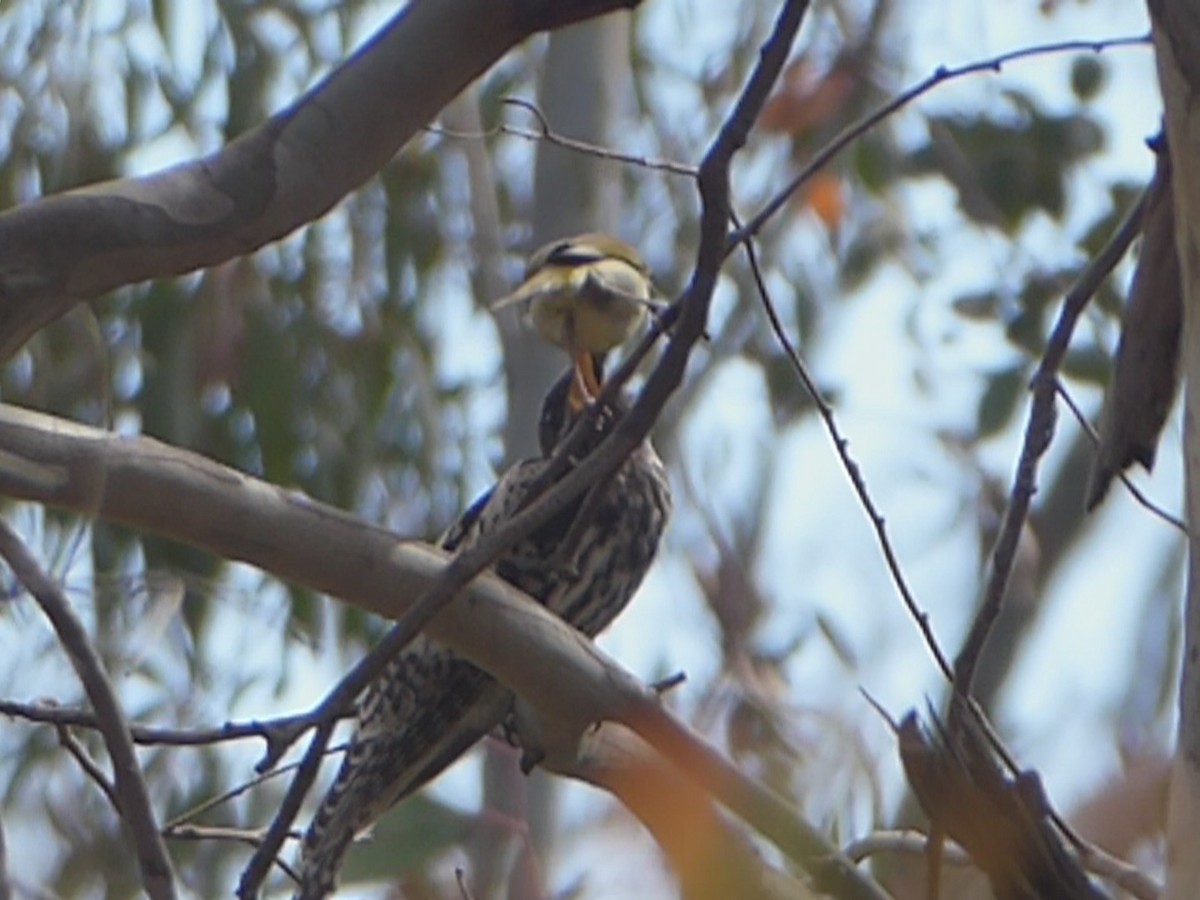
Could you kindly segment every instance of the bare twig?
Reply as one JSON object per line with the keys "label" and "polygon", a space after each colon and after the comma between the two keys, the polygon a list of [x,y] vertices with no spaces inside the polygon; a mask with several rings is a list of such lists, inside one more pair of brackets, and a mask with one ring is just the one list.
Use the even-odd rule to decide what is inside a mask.
{"label": "bare twig", "polygon": [[[186,841],[220,841],[238,843],[256,848],[261,845],[264,832],[260,829],[243,829],[221,826],[210,826],[190,824],[167,825],[163,833],[167,839]],[[283,859],[276,859],[275,864],[291,878],[298,882],[297,873]],[[299,833],[292,833],[289,837],[300,838]]]}
{"label": "bare twig", "polygon": [[840,461],[871,524],[883,554],[887,568],[909,614],[919,629],[926,644],[938,667],[947,679],[952,678],[952,670],[946,657],[938,643],[927,613],[921,608],[905,579],[898,557],[887,533],[885,520],[870,495],[861,468],[849,453],[849,442],[841,433],[836,421],[832,407],[823,396],[782,324],[761,271],[753,240],[748,238],[744,244],[750,266],[764,309],[774,333],[821,417]]}
{"label": "bare twig", "polygon": [[[1161,889],[1155,882],[1133,866],[1096,848],[1090,847],[1080,854],[1080,861],[1088,872],[1106,879],[1126,891],[1138,900],[1161,900]],[[844,845],[842,852],[856,863],[884,853],[911,855],[925,855],[930,836],[915,829],[877,831]],[[949,842],[944,845],[942,859],[944,863],[958,866],[973,865],[971,859],[958,843]]]}
{"label": "bare twig", "polygon": [[87,751],[71,733],[68,727],[59,724],[56,728],[56,733],[60,744],[76,761],[85,774],[94,782],[116,810],[120,811],[121,807],[120,798],[113,784],[90,756]]}
{"label": "bare twig", "polygon": [[[877,831],[851,842],[843,847],[843,853],[855,862],[861,862],[873,856],[887,853],[922,856],[926,854],[930,837],[924,833],[915,829]],[[967,866],[973,864],[968,854],[957,843],[948,843],[943,847],[942,862],[958,866]]]}
{"label": "bare twig", "polygon": [[1087,266],[1067,294],[1041,360],[1031,380],[1032,401],[1024,438],[1008,503],[992,555],[991,569],[983,600],[954,663],[954,697],[948,716],[949,729],[953,734],[961,722],[966,706],[956,701],[970,696],[974,676],[984,644],[1000,612],[1014,561],[1020,534],[1027,519],[1032,496],[1035,491],[1038,462],[1050,444],[1054,432],[1057,373],[1065,357],[1076,321],[1096,290],[1124,255],[1140,230],[1147,193],[1143,193],[1106,246]]}
{"label": "bare twig", "polygon": [[1162,888],[1152,879],[1131,864],[1107,853],[1099,847],[1090,844],[1078,851],[1080,860],[1086,870],[1109,881],[1139,900],[1162,900],[1163,894]]}
{"label": "bare twig", "polygon": [[[167,825],[163,831],[165,838],[172,839],[194,841],[227,841],[256,846],[261,842],[263,829],[243,829],[225,826],[212,826],[191,824]],[[301,837],[298,832],[291,835],[296,838]]]}
{"label": "bare twig", "polygon": [[37,601],[52,624],[75,670],[94,709],[113,767],[115,788],[119,801],[117,809],[127,823],[133,838],[144,889],[155,900],[172,900],[177,896],[172,866],[159,832],[149,793],[138,763],[131,736],[112,685],[82,623],[76,616],[61,589],[46,573],[7,521],[0,519],[0,552],[16,577]]}
{"label": "bare twig", "polygon": [[[1150,44],[1149,35],[1130,35],[1098,40],[1072,40],[1028,46],[958,66],[940,66],[924,79],[908,88],[844,130],[820,151],[805,168],[771,199],[755,217],[731,234],[728,251],[756,234],[811,177],[862,135],[905,106],[944,83],[963,77],[984,72],[1000,72],[1006,64],[1029,58],[1068,52],[1102,52],[1115,48]],[[629,153],[560,135],[553,128],[542,111],[535,103],[520,97],[508,97],[502,103],[525,110],[536,119],[538,130],[530,131],[503,123],[486,130],[468,132],[430,125],[425,130],[451,139],[475,140],[496,135],[508,135],[534,141],[543,141],[580,154],[696,179],[700,173],[696,167],[672,160]]]}
{"label": "bare twig", "polygon": [[[165,823],[164,833],[191,822],[191,820],[204,813],[235,798],[257,786],[300,768],[301,761],[281,766],[260,774],[222,793],[206,799]],[[342,752],[349,746],[343,743],[327,749],[328,755]]]}
{"label": "bare twig", "polygon": [[[336,718],[330,718],[318,726],[277,813],[243,872],[238,884],[237,895],[242,900],[251,900],[258,895],[261,885],[272,865],[283,865],[278,855],[283,843],[291,833],[291,828],[307,794],[318,773],[324,754],[336,722]],[[295,877],[285,866],[285,871]]]}
{"label": "bare twig", "polygon": [[[282,743],[291,744],[298,735],[309,728],[322,725],[329,717],[320,709],[315,712],[260,722],[228,723],[218,728],[190,730],[131,725],[130,730],[134,743],[153,745],[194,746],[248,738],[264,738],[270,749]],[[63,708],[45,704],[23,704],[0,699],[0,713],[55,725],[62,743],[117,806],[115,791],[78,743],[69,734],[67,726],[100,728],[98,717],[87,710]],[[194,826],[192,833],[183,833],[188,820],[267,781],[303,767],[302,762],[267,771],[230,790],[209,799],[173,819],[164,826],[163,835],[172,838],[198,838],[200,826]],[[321,743],[320,753],[343,751],[344,745],[328,749]],[[309,779],[300,791],[295,786],[301,801],[311,783]],[[263,845],[264,830],[251,844],[257,848]],[[273,861],[289,874],[293,874],[287,865],[277,858]],[[309,753],[315,753],[316,738]]]}
{"label": "bare twig", "polygon": [[460,896],[464,900],[474,900],[473,895],[467,883],[465,871],[461,867],[455,868],[455,877]]}
{"label": "bare twig", "polygon": [[[215,744],[228,741],[261,738],[270,745],[299,728],[311,727],[318,723],[312,720],[309,713],[259,721],[233,722],[210,728],[172,728],[131,723],[129,727],[132,740],[138,745],[194,746]],[[29,703],[0,699],[0,714],[33,722],[96,729],[100,727],[97,716],[89,710],[57,705],[49,700]]]}
{"label": "bare twig", "polygon": [[[1116,476],[1138,504],[1169,525],[1177,529],[1186,537],[1188,533],[1186,523],[1158,505],[1144,494],[1133,481],[1127,470],[1117,471]],[[1067,405],[1082,429],[1095,446],[1099,446],[1100,436],[1060,380],[1056,379],[1056,390]]]}
{"label": "bare twig", "polygon": [[465,132],[431,126],[427,130],[454,139],[472,140],[497,134],[509,135],[532,141],[542,141],[571,151],[601,159],[610,160],[635,165],[641,168],[694,178],[699,174],[696,167],[670,160],[652,157],[642,154],[632,154],[563,136],[554,131],[542,110],[535,103],[520,97],[510,97],[503,100],[504,104],[524,110],[534,117],[539,127],[537,131],[531,131],[502,123],[485,132],[477,133]]}

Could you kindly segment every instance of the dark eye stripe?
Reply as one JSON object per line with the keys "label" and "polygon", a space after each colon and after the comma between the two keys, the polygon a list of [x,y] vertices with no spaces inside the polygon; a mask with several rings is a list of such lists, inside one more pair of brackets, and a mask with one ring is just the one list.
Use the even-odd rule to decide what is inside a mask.
{"label": "dark eye stripe", "polygon": [[604,254],[586,245],[574,245],[567,242],[552,249],[547,258],[547,263],[562,264],[579,264],[597,261],[604,258]]}

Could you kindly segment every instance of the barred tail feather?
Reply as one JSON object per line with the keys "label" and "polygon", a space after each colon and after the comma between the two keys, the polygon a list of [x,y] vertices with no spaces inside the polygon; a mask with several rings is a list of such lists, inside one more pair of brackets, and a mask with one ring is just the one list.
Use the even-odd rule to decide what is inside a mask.
{"label": "barred tail feather", "polygon": [[390,705],[387,689],[398,685],[384,681],[364,708],[365,717],[334,782],[313,819],[301,846],[299,900],[319,900],[333,891],[345,856],[355,836],[373,823],[392,806],[426,784],[498,724],[511,706],[511,694],[468,664],[447,656],[447,667],[432,667],[438,678],[424,683],[427,705],[402,710],[409,728],[398,729],[393,718],[399,711]]}

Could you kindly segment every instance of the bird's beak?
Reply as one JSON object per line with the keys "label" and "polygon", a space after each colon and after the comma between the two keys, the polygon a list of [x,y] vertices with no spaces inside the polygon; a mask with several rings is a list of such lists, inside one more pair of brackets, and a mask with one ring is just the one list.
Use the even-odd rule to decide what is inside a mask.
{"label": "bird's beak", "polygon": [[506,308],[527,299],[529,294],[524,283],[521,287],[509,294],[501,297],[490,304],[490,309],[495,310]]}
{"label": "bird's beak", "polygon": [[602,385],[596,372],[592,355],[585,350],[574,354],[573,377],[568,397],[568,402],[571,412],[575,414],[582,412],[586,407],[598,399],[602,391]]}

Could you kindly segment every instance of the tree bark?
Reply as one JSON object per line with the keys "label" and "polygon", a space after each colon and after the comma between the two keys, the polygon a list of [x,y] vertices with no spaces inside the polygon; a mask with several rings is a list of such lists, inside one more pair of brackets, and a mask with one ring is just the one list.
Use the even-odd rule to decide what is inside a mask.
{"label": "tree bark", "polygon": [[1176,900],[1200,896],[1200,106],[1200,12],[1195,3],[1182,0],[1149,0],[1158,72],[1164,100],[1169,149],[1174,179],[1173,192],[1178,256],[1181,268],[1184,302],[1184,319],[1182,353],[1186,394],[1184,436],[1189,552],[1187,595],[1184,628],[1184,650],[1179,699],[1179,726],[1172,770],[1167,826],[1168,860],[1166,898]]}

